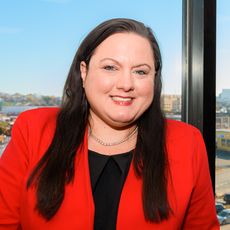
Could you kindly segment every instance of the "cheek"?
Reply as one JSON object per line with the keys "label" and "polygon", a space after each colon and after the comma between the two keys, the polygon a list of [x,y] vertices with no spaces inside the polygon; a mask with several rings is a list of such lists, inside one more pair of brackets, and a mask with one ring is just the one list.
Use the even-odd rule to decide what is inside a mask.
{"label": "cheek", "polygon": [[150,88],[148,89],[146,89],[146,93],[144,98],[145,100],[146,107],[148,108],[151,104],[153,100],[154,96],[154,92],[153,88],[148,87]]}
{"label": "cheek", "polygon": [[153,82],[148,82],[148,84],[146,84],[139,89],[139,96],[141,100],[139,101],[143,110],[145,111],[151,104],[153,100],[154,94],[154,86]]}
{"label": "cheek", "polygon": [[112,79],[107,76],[99,75],[95,74],[93,75],[91,74],[87,76],[87,78],[85,86],[86,88],[87,86],[88,90],[94,91],[96,93],[105,93],[109,92],[112,88],[114,84]]}
{"label": "cheek", "polygon": [[110,92],[114,85],[112,80],[110,79],[106,79],[100,78],[102,79],[98,80],[98,87],[102,93],[106,93]]}
{"label": "cheek", "polygon": [[154,85],[153,81],[147,81],[143,84],[140,84],[138,87],[138,91],[140,96],[145,97],[148,101],[148,99],[151,100],[153,99],[154,91]]}

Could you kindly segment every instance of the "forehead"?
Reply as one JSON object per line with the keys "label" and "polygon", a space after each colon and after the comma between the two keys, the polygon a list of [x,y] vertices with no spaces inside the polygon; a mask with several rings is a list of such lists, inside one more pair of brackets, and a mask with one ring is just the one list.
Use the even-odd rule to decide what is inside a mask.
{"label": "forehead", "polygon": [[95,50],[94,54],[95,58],[104,58],[109,57],[124,59],[132,59],[133,61],[137,60],[142,59],[142,61],[154,62],[154,57],[152,48],[148,39],[144,37],[134,33],[117,33],[110,36],[103,41]]}

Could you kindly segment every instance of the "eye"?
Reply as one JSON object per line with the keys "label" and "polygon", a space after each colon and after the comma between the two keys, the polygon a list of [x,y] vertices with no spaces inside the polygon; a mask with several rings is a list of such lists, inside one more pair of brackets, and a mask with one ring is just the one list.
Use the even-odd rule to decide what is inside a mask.
{"label": "eye", "polygon": [[146,75],[148,73],[146,71],[142,70],[138,70],[134,71],[134,72],[140,75]]}
{"label": "eye", "polygon": [[107,65],[102,68],[109,71],[113,71],[117,69],[115,66],[109,65]]}

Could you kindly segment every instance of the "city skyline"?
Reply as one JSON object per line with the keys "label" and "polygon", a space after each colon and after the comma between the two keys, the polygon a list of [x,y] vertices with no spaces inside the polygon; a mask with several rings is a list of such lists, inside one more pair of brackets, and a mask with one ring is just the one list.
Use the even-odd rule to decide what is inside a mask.
{"label": "city skyline", "polygon": [[[4,92],[0,91],[0,99],[1,101],[1,96],[4,95],[12,96],[16,95],[25,96],[30,96],[30,95],[40,98],[38,97],[46,96],[60,98],[63,96],[61,95],[54,95],[42,94],[32,93],[28,93],[24,94],[19,92],[10,93],[8,92]],[[230,88],[223,88],[225,89],[221,89],[221,90],[217,95],[216,93],[216,97],[219,97],[224,94],[225,96],[226,94],[227,93],[230,98]],[[164,94],[164,92],[160,95],[164,96],[165,95],[169,95],[173,96],[173,95],[177,96],[181,96],[181,93],[172,94],[165,92]]]}
{"label": "city skyline", "polygon": [[[12,0],[0,2],[0,91],[6,93],[34,94],[61,96],[65,81],[74,55],[80,43],[90,30],[102,21],[112,18],[119,17],[124,17],[133,18],[142,21],[152,28],[157,38],[162,52],[163,66],[163,93],[168,94],[181,94],[181,66],[182,40],[181,36],[182,32],[182,0],[151,1],[145,0],[141,2],[136,0],[132,1],[125,1],[119,0],[109,3],[109,8],[107,1],[101,0],[96,2],[89,0],[88,4],[81,2],[70,0],[36,0],[32,1],[26,0],[20,1]],[[227,78],[230,68],[228,62],[230,55],[230,47],[229,43],[230,33],[227,29],[230,25],[230,3],[226,0],[222,0],[217,6],[217,95],[221,92],[222,88],[230,88],[230,83]]]}

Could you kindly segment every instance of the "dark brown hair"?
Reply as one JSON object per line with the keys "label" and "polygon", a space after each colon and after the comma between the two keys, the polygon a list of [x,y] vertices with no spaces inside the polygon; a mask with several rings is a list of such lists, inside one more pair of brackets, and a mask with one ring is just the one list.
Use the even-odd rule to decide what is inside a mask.
{"label": "dark brown hair", "polygon": [[28,180],[27,187],[29,188],[33,183],[36,187],[37,202],[36,207],[39,213],[45,218],[49,220],[53,217],[60,207],[64,197],[65,191],[65,185],[74,180],[74,160],[76,156],[76,151],[80,147],[84,137],[84,131],[87,126],[89,111],[88,105],[82,83],[80,71],[80,62],[83,61],[88,65],[92,55],[99,44],[103,42],[106,38],[116,33],[135,33],[147,39],[151,45],[154,56],[154,60],[156,73],[154,85],[154,98],[152,104],[137,121],[138,129],[138,134],[136,147],[134,157],[134,168],[137,176],[141,177],[143,181],[142,195],[143,201],[143,207],[146,220],[153,222],[158,222],[168,218],[170,210],[167,194],[167,175],[168,171],[167,156],[165,146],[165,120],[160,106],[161,84],[161,74],[162,62],[159,47],[151,29],[140,22],[130,19],[118,18],[106,21],[100,24],[88,34],[81,44],[75,56],[72,64],[65,84],[61,108],[57,118],[57,122],[55,133],[51,144],[46,152],[33,171]]}

